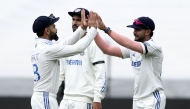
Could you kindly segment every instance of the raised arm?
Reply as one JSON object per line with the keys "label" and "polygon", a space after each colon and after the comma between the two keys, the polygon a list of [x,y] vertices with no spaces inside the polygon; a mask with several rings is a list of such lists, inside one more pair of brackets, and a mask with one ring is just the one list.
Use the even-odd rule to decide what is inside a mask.
{"label": "raised arm", "polygon": [[109,36],[115,41],[119,44],[125,47],[134,51],[136,51],[142,54],[143,54],[143,49],[141,43],[139,42],[134,41],[124,36],[117,33],[112,30],[109,30],[108,27],[106,27],[102,20],[100,16],[98,16],[98,27],[100,30],[107,31]]}
{"label": "raised arm", "polygon": [[60,42],[60,44],[65,45],[71,45],[77,42],[86,32],[86,30],[84,30],[80,27],[82,26],[79,26],[78,29],[69,36]]}
{"label": "raised arm", "polygon": [[115,46],[109,45],[105,40],[104,41],[98,33],[95,38],[95,41],[98,46],[102,51],[105,55],[106,54],[114,56],[121,57],[122,59],[122,54],[119,46]]}
{"label": "raised arm", "polygon": [[134,41],[128,38],[113,31],[111,31],[107,34],[109,34],[109,36],[119,44],[134,51],[136,51],[142,54],[143,54],[143,49],[141,43],[139,42]]}
{"label": "raised arm", "polygon": [[82,52],[87,48],[94,38],[96,36],[97,32],[96,16],[96,14],[92,12],[90,12],[89,23],[89,24],[91,27],[85,37],[78,41],[76,44],[72,45],[65,45],[59,44],[52,46],[51,47],[49,51],[47,53],[50,59],[58,59],[60,58],[72,56],[78,54]]}

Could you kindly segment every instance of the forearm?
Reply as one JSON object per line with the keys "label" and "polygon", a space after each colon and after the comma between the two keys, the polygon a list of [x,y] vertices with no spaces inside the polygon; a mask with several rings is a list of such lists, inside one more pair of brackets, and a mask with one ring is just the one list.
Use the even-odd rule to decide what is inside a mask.
{"label": "forearm", "polygon": [[82,52],[83,51],[87,48],[94,38],[96,37],[97,31],[94,27],[91,27],[91,28],[84,38],[83,38],[76,43],[75,46],[77,47],[78,51]]}
{"label": "forearm", "polygon": [[96,37],[95,36],[95,41],[98,46],[102,51],[105,55],[106,54],[113,56],[122,57],[122,54],[120,48],[117,46],[109,45],[105,40],[104,41],[98,33]]}
{"label": "forearm", "polygon": [[119,34],[112,30],[108,32],[108,35],[119,44],[123,46],[128,48],[131,44],[133,41],[130,39],[124,36]]}
{"label": "forearm", "polygon": [[108,32],[108,35],[119,44],[122,46],[123,46],[130,49],[134,51],[136,51],[140,53],[144,52],[143,51],[142,47],[140,43],[141,42],[137,42],[132,40],[127,37],[124,36],[117,33],[112,30]]}
{"label": "forearm", "polygon": [[65,39],[59,43],[62,43],[64,45],[71,45],[75,43],[83,36],[84,36],[84,35],[86,32],[86,30],[82,29],[79,25],[78,29]]}
{"label": "forearm", "polygon": [[101,50],[104,54],[107,54],[109,46],[110,46],[104,39],[103,40],[98,32],[97,34],[94,40],[95,40],[96,43]]}
{"label": "forearm", "polygon": [[94,70],[95,74],[94,72],[96,79],[95,78],[94,92],[94,101],[92,102],[101,102],[101,100],[105,97],[106,83],[106,77],[105,64],[98,64],[100,65],[96,65],[94,66]]}
{"label": "forearm", "polygon": [[50,59],[58,59],[71,56],[78,54],[84,51],[89,45],[92,41],[96,35],[97,34],[97,30],[95,28],[91,28],[85,37],[80,40],[75,44],[73,45],[63,45],[59,43],[60,44],[57,44],[51,48],[52,50],[50,51],[53,51],[48,54]]}

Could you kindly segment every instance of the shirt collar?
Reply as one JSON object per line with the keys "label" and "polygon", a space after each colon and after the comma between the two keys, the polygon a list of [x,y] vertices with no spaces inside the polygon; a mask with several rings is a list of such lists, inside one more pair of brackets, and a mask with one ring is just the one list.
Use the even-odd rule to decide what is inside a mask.
{"label": "shirt collar", "polygon": [[35,46],[41,43],[48,44],[48,45],[52,45],[54,43],[50,40],[41,38],[35,38]]}

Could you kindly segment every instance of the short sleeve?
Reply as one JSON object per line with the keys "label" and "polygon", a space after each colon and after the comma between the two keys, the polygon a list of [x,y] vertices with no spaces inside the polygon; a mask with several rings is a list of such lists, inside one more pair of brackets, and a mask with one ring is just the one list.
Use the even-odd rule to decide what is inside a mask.
{"label": "short sleeve", "polygon": [[153,41],[154,40],[150,40],[148,41],[147,41],[141,44],[143,49],[143,54],[146,55],[156,55],[160,53],[162,51],[161,46],[160,46]]}
{"label": "short sleeve", "polygon": [[130,49],[126,48],[121,46],[120,48],[122,53],[123,59],[126,58],[130,58]]}

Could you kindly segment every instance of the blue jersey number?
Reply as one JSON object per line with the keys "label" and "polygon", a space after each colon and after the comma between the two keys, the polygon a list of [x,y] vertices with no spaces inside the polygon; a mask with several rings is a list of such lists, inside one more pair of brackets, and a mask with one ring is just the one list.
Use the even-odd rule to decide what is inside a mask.
{"label": "blue jersey number", "polygon": [[[36,82],[40,80],[40,74],[38,72],[38,66],[35,64],[33,64],[33,69],[35,78],[34,81]],[[37,76],[37,77],[36,78],[36,76]]]}

